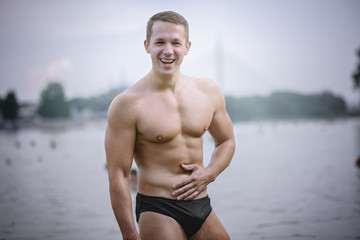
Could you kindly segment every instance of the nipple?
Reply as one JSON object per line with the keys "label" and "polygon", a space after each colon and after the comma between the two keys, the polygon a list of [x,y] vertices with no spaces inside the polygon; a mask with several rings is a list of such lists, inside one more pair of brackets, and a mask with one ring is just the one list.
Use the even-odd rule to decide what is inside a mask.
{"label": "nipple", "polygon": [[163,136],[162,135],[158,135],[160,136],[157,136],[157,140],[162,141],[163,140]]}
{"label": "nipple", "polygon": [[203,131],[203,132],[207,132],[205,131],[207,130],[204,126]]}

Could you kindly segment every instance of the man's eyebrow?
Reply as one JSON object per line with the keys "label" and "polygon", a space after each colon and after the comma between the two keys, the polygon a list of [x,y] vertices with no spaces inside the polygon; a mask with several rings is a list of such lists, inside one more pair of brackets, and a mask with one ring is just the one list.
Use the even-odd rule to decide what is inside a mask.
{"label": "man's eyebrow", "polygon": [[162,38],[155,38],[154,41],[166,41]]}
{"label": "man's eyebrow", "polygon": [[[172,42],[181,42],[181,39],[179,38],[175,38],[170,40]],[[167,41],[163,38],[155,38],[154,41]]]}

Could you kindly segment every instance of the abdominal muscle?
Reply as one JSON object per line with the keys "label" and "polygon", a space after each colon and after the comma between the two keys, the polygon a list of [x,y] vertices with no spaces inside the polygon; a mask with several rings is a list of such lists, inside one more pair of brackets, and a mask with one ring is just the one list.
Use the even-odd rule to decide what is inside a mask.
{"label": "abdominal muscle", "polygon": [[[177,198],[173,194],[174,189],[171,187],[176,183],[178,183],[185,179],[190,174],[184,173],[180,174],[158,173],[155,175],[148,175],[149,171],[144,171],[139,167],[139,179],[138,192],[144,195],[153,196],[163,197],[173,199]],[[201,198],[207,196],[206,190],[195,198]]]}
{"label": "abdominal muscle", "polygon": [[[138,187],[138,192],[145,195],[152,196],[156,196],[174,199],[177,197],[173,195],[174,190],[173,185],[182,181],[191,174],[191,172],[187,172],[181,168],[181,164],[197,164],[203,167],[202,139],[200,138],[194,146],[178,146],[174,149],[166,145],[168,143],[160,144],[147,144],[142,148],[137,150],[134,157],[139,170]],[[206,196],[207,194],[206,190],[195,198],[201,198]]]}

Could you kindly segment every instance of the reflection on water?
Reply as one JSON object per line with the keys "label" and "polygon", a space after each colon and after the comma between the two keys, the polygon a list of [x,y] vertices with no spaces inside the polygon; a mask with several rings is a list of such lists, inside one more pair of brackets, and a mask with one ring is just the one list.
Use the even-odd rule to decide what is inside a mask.
{"label": "reflection on water", "polygon": [[[212,205],[231,235],[232,239],[327,239],[360,239],[360,171],[354,163],[360,153],[360,123],[359,119],[333,121],[316,121],[241,123],[235,126],[237,149],[234,159],[230,166],[209,188]],[[120,233],[110,205],[107,176],[103,143],[105,122],[98,122],[85,127],[54,130],[27,129],[14,132],[0,132],[0,239],[119,239]],[[204,157],[208,162],[214,144],[208,134],[204,136]],[[134,189],[136,179],[135,174],[132,181]]]}

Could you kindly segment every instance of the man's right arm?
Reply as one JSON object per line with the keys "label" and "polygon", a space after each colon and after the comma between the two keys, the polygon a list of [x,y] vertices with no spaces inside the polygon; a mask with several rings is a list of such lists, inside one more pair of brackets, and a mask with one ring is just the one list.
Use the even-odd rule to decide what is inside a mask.
{"label": "man's right arm", "polygon": [[132,202],[129,187],[129,175],[133,159],[134,148],[136,136],[136,123],[134,115],[129,106],[130,104],[130,100],[128,96],[121,94],[114,99],[109,108],[108,115],[108,124],[105,136],[105,146],[107,163],[109,178],[109,185],[111,202],[114,213],[119,226],[122,233],[123,239],[140,239],[135,226],[135,222],[133,217]]}

